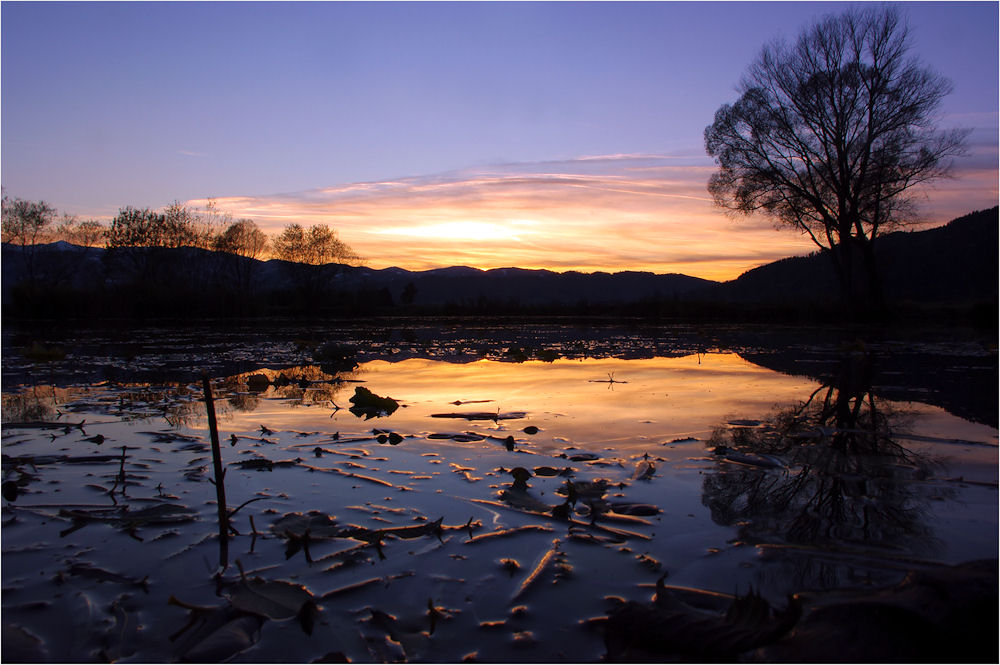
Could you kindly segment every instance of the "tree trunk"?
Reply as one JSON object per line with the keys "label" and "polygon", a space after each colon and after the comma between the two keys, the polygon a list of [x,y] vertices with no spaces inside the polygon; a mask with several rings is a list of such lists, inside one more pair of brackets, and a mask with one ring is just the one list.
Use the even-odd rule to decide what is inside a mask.
{"label": "tree trunk", "polygon": [[874,250],[873,242],[850,237],[835,246],[830,253],[842,291],[846,316],[852,320],[866,319],[883,315],[885,311],[885,303],[880,272]]}
{"label": "tree trunk", "polygon": [[875,243],[874,239],[863,244],[862,249],[867,282],[867,308],[872,316],[882,316],[886,310],[886,306],[881,273],[875,252]]}

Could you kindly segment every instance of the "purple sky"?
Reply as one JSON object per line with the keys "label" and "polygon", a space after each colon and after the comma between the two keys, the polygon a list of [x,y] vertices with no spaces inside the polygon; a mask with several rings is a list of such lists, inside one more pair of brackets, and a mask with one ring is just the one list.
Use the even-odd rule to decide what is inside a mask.
{"label": "purple sky", "polygon": [[[316,193],[365,183],[436,182],[504,173],[538,175],[550,163],[563,175],[585,157],[655,156],[692,165],[680,196],[703,196],[706,166],[701,134],[721,104],[735,100],[735,84],[765,42],[777,36],[792,38],[817,17],[849,7],[847,3],[189,3],[3,2],[0,8],[2,42],[2,183],[8,196],[47,200],[61,211],[86,217],[112,215],[124,205],[158,208],[170,202],[217,198],[246,215],[280,199],[282,214],[257,220],[273,229],[297,215],[295,202],[316,201]],[[959,164],[960,180],[928,208],[934,222],[996,203],[998,112],[998,4],[994,2],[899,3],[911,23],[914,52],[955,85],[942,107],[942,125],[974,128],[970,155]],[[330,219],[348,242],[366,243],[347,217]],[[396,207],[394,220],[365,219],[398,228],[412,222]],[[613,178],[615,159],[604,159]],[[346,205],[335,196],[326,205]]]}

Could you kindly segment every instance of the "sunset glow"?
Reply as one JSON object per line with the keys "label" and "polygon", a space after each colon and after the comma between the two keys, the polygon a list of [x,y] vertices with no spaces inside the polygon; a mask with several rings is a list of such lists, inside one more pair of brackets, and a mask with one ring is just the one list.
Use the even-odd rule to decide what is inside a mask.
{"label": "sunset glow", "polygon": [[[685,274],[712,280],[731,280],[749,269],[788,256],[805,254],[818,249],[808,237],[787,229],[777,229],[766,217],[730,217],[714,205],[705,188],[713,167],[707,158],[660,155],[585,156],[557,163],[507,165],[503,167],[340,186],[280,195],[216,198],[215,205],[237,217],[251,217],[268,232],[277,232],[289,222],[330,224],[373,268],[400,267],[417,271],[461,264],[482,269],[513,267],[537,269],[617,272],[627,270]],[[968,206],[986,208],[997,195],[996,168],[987,165],[937,187],[925,207],[928,223],[947,221]],[[186,203],[197,208],[209,204],[209,199],[193,199]]]}
{"label": "sunset glow", "polygon": [[[508,166],[504,169],[359,184],[287,195],[215,199],[216,205],[238,216],[252,217],[268,231],[277,231],[291,219],[308,223],[328,223],[375,268],[397,266],[415,270],[464,265],[486,269],[512,266],[558,270],[679,272],[712,279],[728,279],[753,266],[791,254],[812,251],[807,240],[788,233],[777,233],[767,222],[744,221],[739,224],[745,242],[735,247],[725,239],[738,226],[714,208],[703,188],[711,168],[666,156],[619,156],[589,157],[558,164]],[[208,200],[191,200],[189,205],[204,206]]]}

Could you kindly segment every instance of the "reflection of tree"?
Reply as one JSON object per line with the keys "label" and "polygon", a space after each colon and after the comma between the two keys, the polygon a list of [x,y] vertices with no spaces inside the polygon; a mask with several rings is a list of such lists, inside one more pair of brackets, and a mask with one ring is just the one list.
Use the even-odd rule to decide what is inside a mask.
{"label": "reflection of tree", "polygon": [[[92,394],[89,388],[61,388],[39,385],[14,393],[2,393],[2,413],[5,422],[56,420],[59,406],[75,400],[89,409],[116,416],[124,420],[147,420],[159,417],[172,427],[191,426],[205,418],[205,406],[200,390],[191,390],[188,383],[168,382],[155,384],[134,382],[118,384],[101,389],[97,394]],[[215,406],[218,417],[223,420],[235,411],[248,413],[258,409],[262,397],[288,400],[294,403],[332,406],[353,381],[363,374],[362,370],[331,374],[314,365],[277,370],[263,369],[223,378],[212,382],[217,395]],[[249,391],[248,378],[254,375],[264,375],[268,381],[266,392],[257,394]]]}
{"label": "reflection of tree", "polygon": [[233,393],[228,399],[230,406],[236,411],[248,413],[254,411],[259,405],[259,399],[256,395],[248,393]]}
{"label": "reflection of tree", "polygon": [[[159,416],[172,427],[181,427],[188,426],[205,416],[204,403],[183,383],[148,384],[135,383],[123,385],[114,395],[116,407],[113,413],[124,421],[135,420],[149,420]],[[222,404],[219,409],[224,414],[227,408]]]}
{"label": "reflection of tree", "polygon": [[[778,414],[768,426],[732,429],[718,435],[716,452],[750,464],[727,465],[705,478],[703,503],[711,509],[714,522],[740,526],[741,537],[752,541],[781,542],[838,549],[905,548],[909,551],[927,546],[928,529],[921,523],[925,505],[910,481],[924,476],[931,462],[902,447],[891,436],[900,416],[876,401],[872,388],[872,364],[869,356],[858,353],[845,358],[835,380],[817,389],[800,407]],[[779,471],[752,465],[757,460],[771,461],[760,454],[776,456],[787,464],[787,470]]]}
{"label": "reflection of tree", "polygon": [[44,386],[34,386],[19,393],[3,393],[2,398],[2,410],[4,422],[18,422],[41,421],[51,418],[57,403],[57,393],[55,388]]}
{"label": "reflection of tree", "polygon": [[[250,412],[256,409],[261,398],[268,399],[283,399],[307,405],[317,404],[326,405],[336,404],[337,396],[344,392],[347,383],[356,380],[363,372],[359,370],[332,372],[327,372],[324,367],[312,365],[278,369],[261,368],[253,371],[227,377],[220,382],[223,393],[228,393],[228,403],[237,411]],[[256,377],[267,388],[252,388],[252,377]]]}

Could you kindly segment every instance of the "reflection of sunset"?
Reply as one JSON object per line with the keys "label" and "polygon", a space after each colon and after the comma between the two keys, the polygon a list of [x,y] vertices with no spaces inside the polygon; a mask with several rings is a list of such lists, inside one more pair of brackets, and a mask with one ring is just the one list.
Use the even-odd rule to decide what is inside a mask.
{"label": "reflection of sunset", "polygon": [[[506,433],[518,434],[528,423],[540,427],[543,433],[525,439],[545,447],[560,447],[566,443],[599,448],[612,445],[627,449],[650,447],[684,436],[707,438],[713,427],[731,417],[761,417],[778,404],[790,404],[806,398],[816,385],[810,380],[778,374],[746,362],[734,354],[712,354],[677,358],[580,360],[532,361],[518,364],[485,360],[462,364],[418,359],[397,362],[375,361],[363,364],[365,386],[377,394],[397,399],[403,407],[387,418],[360,420],[345,409],[356,384],[346,383],[335,399],[343,409],[334,414],[323,405],[289,409],[280,401],[263,401],[253,413],[232,413],[222,422],[223,431],[251,431],[264,424],[273,429],[342,432],[342,436],[369,433],[372,427],[387,428],[406,434],[425,434],[435,431],[485,431],[501,427]],[[498,412],[524,411],[528,414],[524,420],[478,421],[430,418],[433,413]]]}

